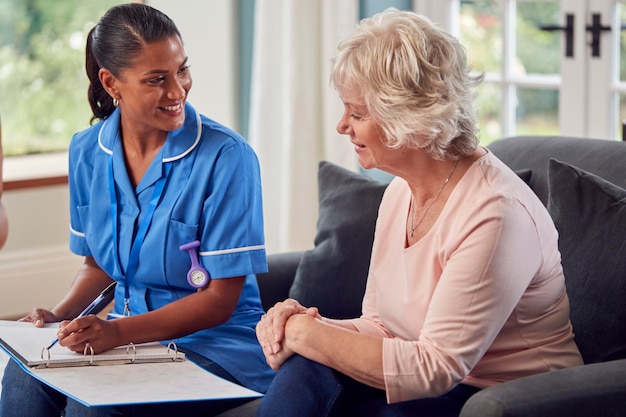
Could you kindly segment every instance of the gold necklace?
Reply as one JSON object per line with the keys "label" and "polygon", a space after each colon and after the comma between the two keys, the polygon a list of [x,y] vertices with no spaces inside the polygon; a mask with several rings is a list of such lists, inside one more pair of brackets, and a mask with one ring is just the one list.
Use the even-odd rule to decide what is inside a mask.
{"label": "gold necklace", "polygon": [[415,229],[420,226],[420,225],[424,220],[429,211],[441,194],[445,186],[449,181],[453,175],[457,167],[459,160],[457,160],[449,176],[447,177],[438,191],[435,197],[428,206],[425,211],[418,223],[414,225],[415,204],[415,200],[413,194],[411,196],[411,211],[412,209],[411,218],[411,225],[409,233],[410,237],[413,238]]}

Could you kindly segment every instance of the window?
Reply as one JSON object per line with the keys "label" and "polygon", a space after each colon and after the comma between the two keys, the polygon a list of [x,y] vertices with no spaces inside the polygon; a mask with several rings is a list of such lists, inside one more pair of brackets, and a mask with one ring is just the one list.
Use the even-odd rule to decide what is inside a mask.
{"label": "window", "polygon": [[46,152],[65,151],[73,134],[89,126],[91,112],[87,99],[87,78],[84,71],[84,51],[86,37],[89,31],[108,8],[124,2],[119,0],[22,0],[0,0],[0,115],[2,119],[2,137],[5,157]]}
{"label": "window", "polygon": [[498,138],[514,134],[559,134],[558,120],[560,56],[560,34],[542,30],[540,26],[559,21],[560,9],[558,2],[538,1],[519,1],[514,4],[491,0],[469,2],[461,1],[460,16],[460,40],[466,46],[470,63],[474,70],[485,73],[485,81],[480,88],[476,104],[479,110],[481,137],[481,142],[485,145]]}

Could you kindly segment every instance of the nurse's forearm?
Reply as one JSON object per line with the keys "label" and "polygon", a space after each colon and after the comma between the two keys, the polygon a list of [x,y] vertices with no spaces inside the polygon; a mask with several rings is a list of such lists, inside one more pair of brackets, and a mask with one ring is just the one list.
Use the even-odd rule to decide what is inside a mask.
{"label": "nurse's forearm", "polygon": [[225,279],[213,279],[207,288],[187,296],[156,310],[143,314],[123,318],[116,320],[118,340],[116,345],[124,345],[131,342],[136,344],[154,341],[167,340],[187,335],[200,330],[217,326],[226,322],[232,315],[239,299],[245,278],[245,276]]}

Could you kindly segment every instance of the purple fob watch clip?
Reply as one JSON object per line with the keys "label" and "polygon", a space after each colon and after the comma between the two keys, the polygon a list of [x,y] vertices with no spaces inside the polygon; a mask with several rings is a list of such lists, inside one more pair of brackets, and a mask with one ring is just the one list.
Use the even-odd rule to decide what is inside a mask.
{"label": "purple fob watch clip", "polygon": [[195,249],[200,246],[200,241],[197,240],[183,245],[181,245],[179,249],[182,251],[187,251],[190,257],[191,261],[191,266],[187,274],[187,280],[192,287],[197,288],[201,288],[206,286],[210,280],[210,276],[207,270],[202,267],[199,262],[197,254]]}

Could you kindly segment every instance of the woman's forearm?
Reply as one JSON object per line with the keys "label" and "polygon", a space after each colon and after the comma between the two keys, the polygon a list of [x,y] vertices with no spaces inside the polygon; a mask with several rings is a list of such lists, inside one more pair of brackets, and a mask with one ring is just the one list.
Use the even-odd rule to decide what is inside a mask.
{"label": "woman's forearm", "polygon": [[328,323],[303,314],[298,314],[289,318],[285,331],[285,343],[287,348],[300,355],[335,369],[367,385],[380,389],[385,389],[382,356],[383,339],[358,333],[353,331],[338,327],[335,323]]}

